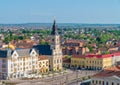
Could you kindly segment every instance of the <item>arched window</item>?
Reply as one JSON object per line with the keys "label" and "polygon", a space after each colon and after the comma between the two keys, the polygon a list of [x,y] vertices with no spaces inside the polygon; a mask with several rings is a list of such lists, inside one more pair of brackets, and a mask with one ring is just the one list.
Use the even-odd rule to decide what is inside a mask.
{"label": "arched window", "polygon": [[59,59],[57,59],[57,63],[59,63]]}

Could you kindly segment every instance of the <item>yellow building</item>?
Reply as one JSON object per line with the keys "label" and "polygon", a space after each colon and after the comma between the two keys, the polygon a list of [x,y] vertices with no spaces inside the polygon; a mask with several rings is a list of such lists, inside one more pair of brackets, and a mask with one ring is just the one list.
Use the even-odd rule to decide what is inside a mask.
{"label": "yellow building", "polygon": [[101,69],[106,68],[112,66],[112,55],[110,54],[106,54],[102,55],[85,55],[87,56],[83,55],[74,55],[71,59],[71,67],[83,68],[88,69]]}
{"label": "yellow building", "polygon": [[48,57],[42,55],[38,57],[38,68],[40,73],[43,74],[49,72],[49,61]]}
{"label": "yellow building", "polygon": [[85,56],[72,56],[71,61],[71,67],[84,68],[85,66]]}

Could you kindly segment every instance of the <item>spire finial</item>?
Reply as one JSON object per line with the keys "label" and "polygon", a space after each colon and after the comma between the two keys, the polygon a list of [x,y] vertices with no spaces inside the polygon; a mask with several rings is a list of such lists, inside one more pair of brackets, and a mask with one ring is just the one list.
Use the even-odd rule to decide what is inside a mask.
{"label": "spire finial", "polygon": [[56,24],[56,16],[54,16],[54,24]]}
{"label": "spire finial", "polygon": [[56,21],[56,16],[54,16],[54,21]]}

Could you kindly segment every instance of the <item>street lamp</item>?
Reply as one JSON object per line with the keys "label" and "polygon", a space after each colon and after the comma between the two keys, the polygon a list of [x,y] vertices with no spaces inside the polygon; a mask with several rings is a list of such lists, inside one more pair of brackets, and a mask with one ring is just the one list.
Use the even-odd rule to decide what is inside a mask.
{"label": "street lamp", "polygon": [[78,85],[78,71],[76,69],[76,85]]}
{"label": "street lamp", "polygon": [[53,85],[54,81],[54,71],[52,71],[53,76],[52,77],[52,85]]}

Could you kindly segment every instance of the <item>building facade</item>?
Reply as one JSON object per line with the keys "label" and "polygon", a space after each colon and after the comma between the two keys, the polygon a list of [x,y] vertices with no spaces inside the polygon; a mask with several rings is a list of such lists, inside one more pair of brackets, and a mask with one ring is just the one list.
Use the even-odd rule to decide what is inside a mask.
{"label": "building facade", "polygon": [[38,70],[37,61],[38,63],[38,55],[34,49],[27,49],[15,50],[13,51],[9,49],[10,50],[1,50],[0,53],[0,58],[1,56],[0,60],[1,70],[0,68],[1,77],[2,79],[7,78],[17,78],[26,77],[29,73],[30,72],[37,70]]}
{"label": "building facade", "polygon": [[60,41],[60,37],[58,33],[56,24],[56,20],[54,20],[54,23],[52,28],[51,37],[51,44],[49,45],[38,45],[34,46],[30,49],[23,49],[9,50],[11,49],[5,50],[0,50],[0,77],[1,79],[12,78],[17,78],[28,77],[29,74],[33,74],[34,73],[38,74],[42,74],[46,73],[50,71],[54,72],[55,71],[62,71],[62,51]]}
{"label": "building facade", "polygon": [[39,71],[37,71],[41,74],[48,73],[49,71],[49,61],[48,57],[42,55],[38,57],[38,67]]}
{"label": "building facade", "polygon": [[52,27],[51,38],[51,44],[49,45],[37,45],[32,48],[35,48],[39,54],[40,55],[44,55],[48,57],[49,59],[49,70],[52,71],[61,71],[62,69],[62,50],[60,42],[60,36],[59,36],[56,24],[56,20],[55,19]]}
{"label": "building facade", "polygon": [[62,70],[62,49],[60,43],[60,36],[59,36],[56,24],[56,20],[54,20],[54,23],[52,28],[51,37],[51,45],[52,53],[52,57],[50,57],[50,69],[54,71],[58,71]]}
{"label": "building facade", "polygon": [[120,66],[113,66],[115,67],[111,67],[107,69],[105,69],[105,70],[98,73],[94,75],[92,79],[91,80],[91,84],[89,85],[120,85]]}
{"label": "building facade", "polygon": [[115,64],[120,62],[120,54],[118,53],[113,53],[115,54],[111,54],[97,55],[73,55],[71,59],[71,67],[81,68],[90,69],[97,69],[98,70],[110,67],[114,65],[115,65]]}

